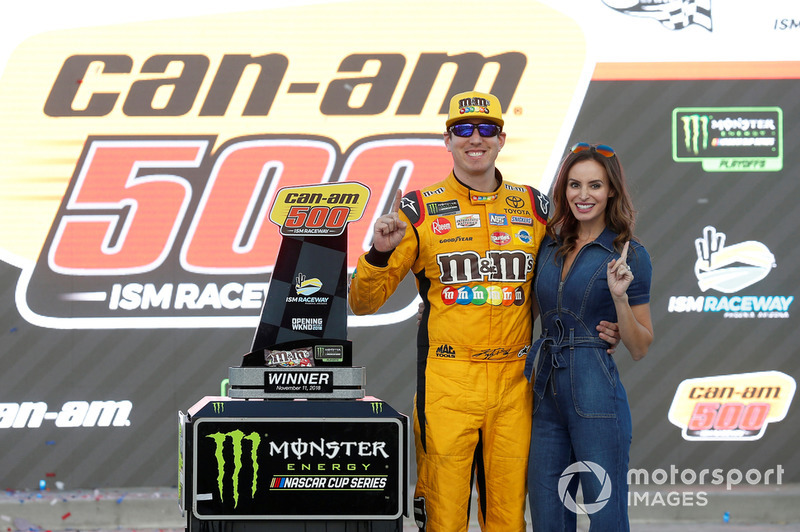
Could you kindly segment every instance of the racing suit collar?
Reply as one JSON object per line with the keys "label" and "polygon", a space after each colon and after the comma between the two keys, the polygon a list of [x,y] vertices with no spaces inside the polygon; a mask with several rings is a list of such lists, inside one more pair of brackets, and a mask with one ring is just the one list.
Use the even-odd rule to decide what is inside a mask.
{"label": "racing suit collar", "polygon": [[503,183],[503,177],[499,170],[495,168],[495,178],[498,186],[491,192],[476,191],[472,189],[458,178],[452,170],[448,180],[452,180],[451,184],[458,194],[467,198],[472,205],[493,203],[500,196],[500,189]]}

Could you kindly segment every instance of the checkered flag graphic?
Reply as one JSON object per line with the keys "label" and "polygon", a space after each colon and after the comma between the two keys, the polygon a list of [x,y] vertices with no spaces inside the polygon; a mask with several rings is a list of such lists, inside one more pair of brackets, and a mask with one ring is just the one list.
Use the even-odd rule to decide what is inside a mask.
{"label": "checkered flag graphic", "polygon": [[603,3],[615,10],[628,15],[656,19],[665,27],[671,30],[681,30],[693,24],[698,25],[712,32],[711,0],[641,0],[635,3],[628,0],[603,0]]}

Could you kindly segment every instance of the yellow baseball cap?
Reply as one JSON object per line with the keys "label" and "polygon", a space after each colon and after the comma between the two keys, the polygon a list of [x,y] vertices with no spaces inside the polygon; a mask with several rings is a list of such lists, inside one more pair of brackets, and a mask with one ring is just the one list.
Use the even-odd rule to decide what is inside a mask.
{"label": "yellow baseball cap", "polygon": [[497,97],[491,94],[474,91],[469,91],[457,94],[451,98],[450,102],[448,119],[445,126],[449,128],[453,124],[459,121],[472,118],[479,118],[491,121],[502,127],[504,124],[500,102]]}

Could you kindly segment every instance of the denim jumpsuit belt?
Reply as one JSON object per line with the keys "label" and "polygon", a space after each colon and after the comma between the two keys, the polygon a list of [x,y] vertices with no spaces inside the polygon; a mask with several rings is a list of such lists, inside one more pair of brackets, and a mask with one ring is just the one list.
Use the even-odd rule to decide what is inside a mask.
{"label": "denim jumpsuit belt", "polygon": [[534,354],[538,355],[539,362],[533,389],[539,400],[543,398],[546,386],[553,369],[568,368],[568,362],[563,355],[563,349],[568,348],[573,350],[577,347],[596,347],[605,350],[609,349],[609,344],[598,337],[588,336],[575,336],[574,329],[570,328],[569,335],[565,343],[565,333],[563,324],[560,319],[555,319],[555,325],[559,332],[558,337],[548,336],[548,331],[544,330],[541,337],[534,343],[526,361],[524,373],[527,379],[531,378],[534,360],[538,358]]}

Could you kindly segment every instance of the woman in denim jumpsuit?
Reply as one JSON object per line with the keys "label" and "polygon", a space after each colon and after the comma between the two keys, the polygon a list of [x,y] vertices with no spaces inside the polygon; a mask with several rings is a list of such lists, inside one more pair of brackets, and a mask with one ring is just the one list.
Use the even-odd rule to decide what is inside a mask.
{"label": "woman in denim jumpsuit", "polygon": [[[540,312],[542,333],[531,351],[538,353],[534,383],[534,409],[529,464],[528,490],[534,531],[576,530],[576,483],[580,477],[584,500],[582,510],[589,515],[592,531],[629,531],[627,508],[627,473],[632,430],[630,407],[613,358],[606,352],[610,345],[599,338],[594,325],[602,320],[618,323],[621,339],[635,360],[642,359],[654,337],[649,307],[651,264],[647,250],[633,239],[634,213],[618,157],[609,146],[577,143],[563,160],[553,188],[554,211],[536,261],[534,316]],[[525,373],[531,379],[534,357],[529,355]]]}

